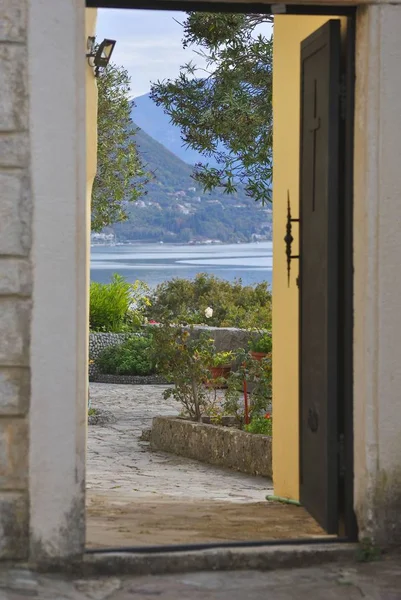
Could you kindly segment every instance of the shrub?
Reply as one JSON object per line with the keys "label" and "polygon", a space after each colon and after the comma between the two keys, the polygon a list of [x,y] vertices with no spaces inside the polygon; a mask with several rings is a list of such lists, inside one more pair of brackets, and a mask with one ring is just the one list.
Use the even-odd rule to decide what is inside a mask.
{"label": "shrub", "polygon": [[232,362],[234,357],[234,352],[232,351],[222,351],[211,355],[210,362],[210,366],[215,367],[221,367],[231,365]]}
{"label": "shrub", "polygon": [[101,373],[115,375],[149,375],[155,372],[155,365],[152,356],[152,338],[149,336],[136,336],[126,340],[123,344],[106,348],[96,361],[96,365]]}
{"label": "shrub", "polygon": [[92,282],[90,286],[90,331],[117,332],[130,331],[140,326],[144,321],[143,310],[138,307],[139,302],[143,308],[147,305],[147,299],[148,287],[144,282],[138,281],[132,284],[128,283],[124,278],[117,274],[113,274],[111,283],[107,284]]}
{"label": "shrub", "polygon": [[154,332],[154,350],[156,354],[158,371],[170,382],[175,386],[164,391],[163,395],[165,399],[172,397],[182,405],[182,414],[198,421],[205,410],[209,403],[208,392],[203,385],[209,374],[207,360],[212,342],[207,335],[203,333],[196,338],[193,333],[178,327],[171,327],[168,323],[156,328]]}
{"label": "shrub", "polygon": [[251,350],[255,352],[270,354],[272,351],[272,338],[270,333],[266,332],[261,335],[250,341],[250,346]]}
{"label": "shrub", "polygon": [[[197,324],[205,323],[212,326],[269,329],[271,325],[271,293],[266,282],[251,286],[243,286],[241,280],[237,280],[232,283],[218,278],[214,276],[200,273],[192,280],[175,278],[159,284],[150,296],[150,301],[147,306],[142,306],[147,318],[162,322]],[[209,306],[212,310],[212,315],[207,318],[205,311]]]}
{"label": "shrub", "polygon": [[271,436],[272,434],[272,419],[270,413],[267,413],[263,416],[254,416],[250,421],[249,425],[245,425],[245,430],[250,433],[266,435]]}
{"label": "shrub", "polygon": [[236,351],[236,360],[239,364],[238,369],[231,372],[227,380],[227,390],[225,395],[224,406],[225,413],[236,415],[238,422],[242,425],[244,404],[243,395],[243,381],[247,380],[250,405],[249,412],[251,419],[258,418],[265,414],[270,409],[272,401],[272,364],[271,353],[260,361],[252,358],[249,353],[242,349]]}
{"label": "shrub", "polygon": [[203,352],[201,357],[207,366],[208,367],[218,367],[229,366],[233,362],[235,355],[234,351],[222,351],[218,352],[215,347],[213,339],[209,338],[208,343],[206,348]]}

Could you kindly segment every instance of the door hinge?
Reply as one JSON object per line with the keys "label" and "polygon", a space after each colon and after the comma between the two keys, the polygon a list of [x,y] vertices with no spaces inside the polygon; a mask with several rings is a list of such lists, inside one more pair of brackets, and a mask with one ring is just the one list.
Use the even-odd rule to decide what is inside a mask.
{"label": "door hinge", "polygon": [[345,453],[344,434],[340,434],[338,442],[338,456],[339,474],[340,478],[344,478],[346,470],[345,459]]}
{"label": "door hinge", "polygon": [[340,116],[342,120],[346,120],[346,110],[347,92],[347,88],[345,74],[342,74],[340,78],[340,87],[339,91],[340,99]]}

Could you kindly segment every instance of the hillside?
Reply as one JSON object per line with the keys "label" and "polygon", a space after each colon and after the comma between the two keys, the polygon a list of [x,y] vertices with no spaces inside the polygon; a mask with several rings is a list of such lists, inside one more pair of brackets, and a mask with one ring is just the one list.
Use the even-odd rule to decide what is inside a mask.
{"label": "hillside", "polygon": [[153,242],[158,241],[183,243],[192,241],[219,240],[223,242],[245,242],[257,239],[271,239],[271,210],[257,204],[242,191],[229,196],[219,191],[205,194],[191,176],[193,168],[140,129],[135,139],[143,161],[155,176],[147,186],[147,194],[134,204],[127,204],[128,221],[116,224],[111,228],[119,241],[132,241],[137,240]]}
{"label": "hillside", "polygon": [[193,167],[182,160],[141,129],[140,128],[135,136],[136,143],[143,161],[149,170],[154,174],[155,182],[163,186],[170,186],[174,189],[187,186],[190,181],[192,186],[194,183],[192,177]]}
{"label": "hillside", "polygon": [[[206,160],[201,154],[190,148],[184,146],[180,134],[180,129],[171,123],[169,117],[164,113],[163,109],[155,104],[151,99],[148,93],[134,99],[136,106],[132,109],[131,116],[134,122],[145,132],[164,146],[182,160],[187,163],[193,165],[201,161],[206,162]],[[209,163],[215,165],[214,159],[207,159]]]}

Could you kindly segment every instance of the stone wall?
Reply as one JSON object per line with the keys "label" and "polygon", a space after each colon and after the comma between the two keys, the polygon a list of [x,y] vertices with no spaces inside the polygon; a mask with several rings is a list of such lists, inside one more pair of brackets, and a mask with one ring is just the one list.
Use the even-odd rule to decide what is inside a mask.
{"label": "stone wall", "polygon": [[217,351],[234,350],[247,347],[249,342],[253,337],[257,337],[258,333],[247,330],[230,327],[211,327],[198,325],[193,327],[194,334],[207,333],[213,338]]}
{"label": "stone wall", "polygon": [[150,439],[151,450],[168,452],[215,465],[233,469],[245,473],[272,478],[272,437],[248,433],[235,428],[209,425],[168,417],[155,417],[153,421]]}
{"label": "stone wall", "polygon": [[27,0],[1,0],[0,5],[0,187],[0,371],[0,526],[1,535],[0,559],[26,558],[28,553],[28,413],[30,388],[29,359],[32,280],[30,259],[32,198],[30,191],[29,158],[27,55]]}
{"label": "stone wall", "polygon": [[152,375],[143,376],[123,375],[112,375],[108,374],[92,373],[89,378],[90,382],[111,384],[115,384],[122,385],[120,384],[135,385],[166,385],[168,382],[162,377],[156,374]]}

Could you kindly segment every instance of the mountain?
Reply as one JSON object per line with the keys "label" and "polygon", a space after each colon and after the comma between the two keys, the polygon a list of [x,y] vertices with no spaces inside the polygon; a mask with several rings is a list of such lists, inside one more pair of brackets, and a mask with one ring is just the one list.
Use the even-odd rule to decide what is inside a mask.
{"label": "mountain", "polygon": [[146,186],[146,195],[134,203],[126,203],[127,221],[113,225],[112,229],[118,241],[160,241],[181,243],[194,241],[218,240],[224,242],[244,242],[260,239],[271,239],[271,209],[258,204],[246,195],[244,189],[239,189],[237,193],[228,195],[219,190],[208,193],[203,192],[199,184],[191,177],[193,168],[139,128],[135,138],[140,155],[148,170],[153,174],[153,178]]}
{"label": "mountain", "polygon": [[134,99],[135,105],[131,112],[131,118],[142,130],[156,140],[186,163],[193,165],[199,162],[206,162],[215,167],[217,162],[211,158],[206,158],[191,148],[185,147],[181,138],[180,129],[170,122],[170,117],[158,106],[151,100],[149,94],[145,94]]}

